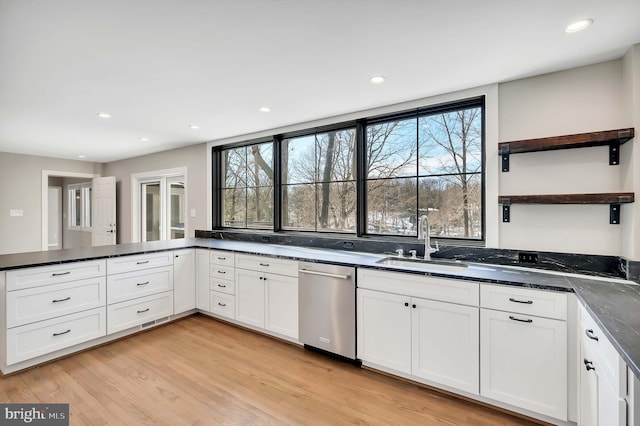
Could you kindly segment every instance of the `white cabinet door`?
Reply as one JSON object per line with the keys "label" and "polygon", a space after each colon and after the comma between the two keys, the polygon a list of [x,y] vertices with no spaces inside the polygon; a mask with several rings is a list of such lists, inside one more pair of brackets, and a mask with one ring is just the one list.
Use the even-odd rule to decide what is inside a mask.
{"label": "white cabinet door", "polygon": [[583,342],[580,342],[579,377],[579,402],[578,406],[579,412],[578,424],[581,426],[598,426],[598,374],[593,365],[594,360],[593,356]]}
{"label": "white cabinet door", "polygon": [[567,421],[567,335],[566,322],[563,321],[485,309],[481,309],[481,395],[558,419]]}
{"label": "white cabinet door", "polygon": [[265,324],[265,273],[240,269],[236,269],[235,273],[236,281],[236,320],[256,327],[264,328]]}
{"label": "white cabinet door", "polygon": [[266,293],[265,328],[270,331],[278,333],[298,340],[298,278],[269,274],[266,277]]}
{"label": "white cabinet door", "polygon": [[479,390],[479,308],[422,299],[415,298],[411,300],[412,312],[412,375],[471,393],[478,394]]}
{"label": "white cabinet door", "polygon": [[203,249],[196,249],[196,307],[204,311],[209,312],[210,310],[209,277],[210,267],[209,265],[210,261],[209,250]]}
{"label": "white cabinet door", "polygon": [[178,250],[174,251],[174,266],[173,270],[174,276],[174,314],[180,313],[196,308],[196,291],[195,266],[196,260],[195,249],[187,249],[185,250]]}
{"label": "white cabinet door", "polygon": [[411,375],[411,309],[409,305],[410,297],[363,289],[357,289],[357,296],[358,300],[357,307],[357,314],[358,318],[357,325],[358,356],[362,361],[375,364]]}

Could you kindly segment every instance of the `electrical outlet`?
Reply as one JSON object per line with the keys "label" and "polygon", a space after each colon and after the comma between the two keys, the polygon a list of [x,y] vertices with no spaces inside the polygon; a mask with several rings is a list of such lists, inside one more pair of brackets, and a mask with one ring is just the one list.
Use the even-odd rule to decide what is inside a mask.
{"label": "electrical outlet", "polygon": [[528,263],[532,264],[538,262],[538,253],[532,252],[519,252],[518,255],[518,262],[521,263]]}
{"label": "electrical outlet", "polygon": [[350,241],[344,241],[343,244],[343,248],[346,249],[353,249],[354,247],[354,243]]}
{"label": "electrical outlet", "polygon": [[270,237],[268,236],[262,236],[262,242],[267,243],[271,242],[270,241]]}

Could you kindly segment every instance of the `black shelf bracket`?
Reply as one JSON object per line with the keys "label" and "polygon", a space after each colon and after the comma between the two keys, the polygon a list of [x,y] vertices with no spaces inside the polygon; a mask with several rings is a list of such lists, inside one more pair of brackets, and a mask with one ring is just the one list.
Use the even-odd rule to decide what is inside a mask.
{"label": "black shelf bracket", "polygon": [[510,150],[508,145],[503,145],[501,148],[500,152],[501,158],[501,168],[502,172],[508,172],[509,170],[509,160]]}
{"label": "black shelf bracket", "polygon": [[619,165],[620,161],[620,142],[618,141],[612,141],[609,145],[609,165]]}
{"label": "black shelf bracket", "polygon": [[610,224],[616,224],[614,225],[620,224],[620,204],[610,204]]}
{"label": "black shelf bracket", "polygon": [[510,199],[506,198],[502,200],[502,209],[503,217],[502,221],[505,222],[510,222]]}

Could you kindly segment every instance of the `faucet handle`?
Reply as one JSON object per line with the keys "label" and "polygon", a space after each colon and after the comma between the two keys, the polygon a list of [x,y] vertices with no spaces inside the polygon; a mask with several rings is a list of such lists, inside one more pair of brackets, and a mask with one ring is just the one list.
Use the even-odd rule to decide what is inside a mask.
{"label": "faucet handle", "polygon": [[409,250],[409,252],[411,256],[412,259],[416,259],[417,257],[417,250]]}
{"label": "faucet handle", "polygon": [[402,248],[395,250],[397,254],[399,257],[403,257],[404,256],[404,252]]}

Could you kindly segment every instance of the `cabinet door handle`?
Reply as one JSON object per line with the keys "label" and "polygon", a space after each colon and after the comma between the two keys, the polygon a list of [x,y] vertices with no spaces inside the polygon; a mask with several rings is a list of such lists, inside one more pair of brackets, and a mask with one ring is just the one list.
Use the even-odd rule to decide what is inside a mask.
{"label": "cabinet door handle", "polygon": [[144,260],[146,261],[137,261],[136,264],[141,265],[141,264],[145,264],[149,263],[149,260]]}
{"label": "cabinet door handle", "polygon": [[217,286],[221,288],[226,288],[226,285],[218,284]]}
{"label": "cabinet door handle", "polygon": [[594,370],[595,370],[595,367],[593,366],[593,362],[588,360],[585,357],[583,360],[585,367],[587,371]]}
{"label": "cabinet door handle", "polygon": [[217,257],[218,260],[226,260],[226,257]]}
{"label": "cabinet door handle", "polygon": [[55,336],[59,336],[70,333],[71,331],[71,329],[67,329],[66,331],[57,333],[53,333],[54,338]]}
{"label": "cabinet door handle", "polygon": [[259,263],[260,266],[266,267],[271,266],[267,263]]}
{"label": "cabinet door handle", "polygon": [[218,305],[222,307],[226,307],[226,304],[220,303],[222,302],[218,302]]}
{"label": "cabinet door handle", "polygon": [[407,303],[406,301],[404,304],[405,307],[408,307],[409,305],[408,301]]}
{"label": "cabinet door handle", "polygon": [[418,306],[416,304],[412,304],[412,308],[416,309],[415,308]]}
{"label": "cabinet door handle", "polygon": [[597,341],[600,339],[595,335],[594,334],[593,329],[586,329],[585,331],[585,335],[589,338],[593,340]]}
{"label": "cabinet door handle", "polygon": [[143,310],[138,310],[137,313],[139,314],[147,312],[151,309],[149,308],[147,308]]}
{"label": "cabinet door handle", "polygon": [[72,272],[68,271],[67,272],[57,273],[52,273],[52,277],[54,277],[68,275]]}
{"label": "cabinet door handle", "polygon": [[532,323],[534,321],[531,319],[521,319],[510,315],[509,318],[511,320],[517,321],[520,322],[528,323]]}
{"label": "cabinet door handle", "polygon": [[224,271],[218,270],[218,273],[221,274],[226,274],[226,271]]}
{"label": "cabinet door handle", "polygon": [[52,303],[57,303],[67,301],[71,299],[71,298],[69,295],[68,297],[61,299],[56,299],[52,300]]}
{"label": "cabinet door handle", "polygon": [[529,300],[520,300],[512,298],[509,298],[509,301],[516,303],[525,304],[533,304],[533,301]]}
{"label": "cabinet door handle", "polygon": [[140,286],[148,285],[149,283],[149,281],[145,281],[147,282],[138,283],[135,285]]}

